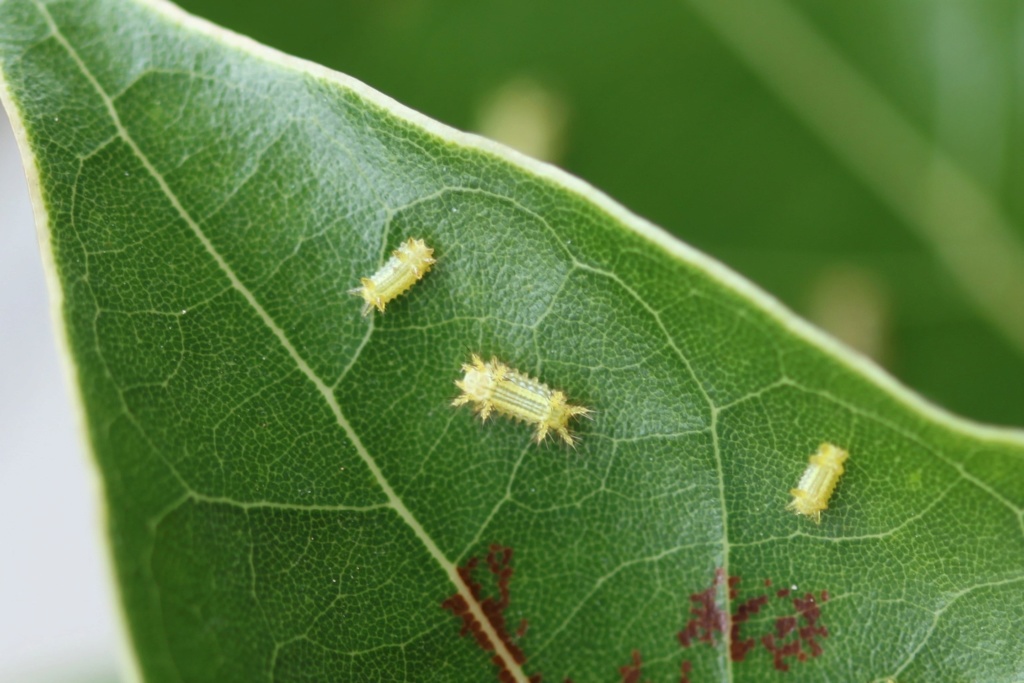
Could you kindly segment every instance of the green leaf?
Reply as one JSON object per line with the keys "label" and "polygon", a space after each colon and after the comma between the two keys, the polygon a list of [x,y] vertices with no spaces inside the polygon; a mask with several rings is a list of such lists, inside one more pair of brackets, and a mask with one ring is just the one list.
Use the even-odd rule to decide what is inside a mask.
{"label": "green leaf", "polygon": [[[545,679],[677,681],[685,662],[692,680],[1009,680],[1024,676],[1024,434],[972,425],[930,406],[793,315],[741,278],[629,213],[580,181],[480,139],[452,131],[343,76],[278,54],[150,0],[8,1],[0,2],[0,53],[5,101],[20,136],[91,442],[102,477],[117,576],[139,666],[147,681],[464,681]],[[593,420],[574,423],[579,448],[532,443],[530,428],[499,417],[481,425],[468,410],[451,407],[460,366],[472,352],[497,356],[594,410]],[[434,270],[381,314],[362,317],[351,289],[407,237],[423,237],[437,250]],[[784,509],[810,455],[822,441],[838,443],[852,454],[820,526]],[[763,635],[801,647],[805,659],[768,651]]]}
{"label": "green leaf", "polygon": [[1013,0],[922,2],[915,0],[758,0],[667,0],[627,4],[618,0],[489,2],[300,0],[283,10],[278,0],[183,0],[184,7],[276,47],[347,72],[439,120],[516,142],[504,127],[494,125],[493,111],[544,92],[563,125],[549,158],[608,192],[637,212],[745,274],[801,314],[870,355],[902,381],[951,410],[987,422],[1024,426],[1024,220],[1024,107],[1024,82],[1014,76],[1019,59],[1019,4]]}

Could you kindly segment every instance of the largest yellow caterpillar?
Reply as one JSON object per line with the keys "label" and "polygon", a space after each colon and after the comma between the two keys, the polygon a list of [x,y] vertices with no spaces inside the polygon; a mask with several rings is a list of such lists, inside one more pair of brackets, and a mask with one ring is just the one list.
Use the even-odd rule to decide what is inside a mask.
{"label": "largest yellow caterpillar", "polygon": [[473,403],[475,410],[484,421],[494,412],[534,425],[536,443],[542,442],[549,432],[554,432],[570,445],[575,445],[575,437],[568,431],[568,422],[570,418],[589,415],[590,410],[582,406],[568,404],[564,392],[551,389],[546,385],[494,359],[485,363],[478,355],[473,354],[470,363],[462,365],[463,379],[454,382],[463,393],[453,401],[452,405],[457,406]]}

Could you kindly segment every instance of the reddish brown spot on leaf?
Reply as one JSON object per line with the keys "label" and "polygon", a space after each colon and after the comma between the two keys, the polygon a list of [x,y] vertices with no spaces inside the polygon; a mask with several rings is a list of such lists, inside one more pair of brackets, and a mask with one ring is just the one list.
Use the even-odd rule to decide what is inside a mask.
{"label": "reddish brown spot on leaf", "polygon": [[639,650],[632,650],[632,662],[620,668],[619,671],[622,683],[640,683],[640,677],[642,673],[642,660]]}
{"label": "reddish brown spot on leaf", "polygon": [[[741,663],[759,643],[772,654],[774,667],[781,671],[789,671],[789,660],[804,661],[822,654],[821,640],[828,637],[828,631],[820,622],[821,608],[811,592],[791,600],[795,612],[774,619],[774,630],[759,636],[744,637],[743,629],[753,616],[768,608],[770,593],[756,595],[738,602],[741,579],[735,576],[725,577],[722,570],[717,570],[711,587],[704,591],[690,596],[692,617],[677,637],[682,647],[687,648],[697,642],[715,645],[715,633],[728,634],[729,659]],[[724,584],[728,587],[728,595],[733,605],[733,613],[727,614],[717,606],[718,588]],[[690,662],[685,659],[681,666],[681,683],[689,683]],[[792,589],[783,588],[775,592],[775,597],[783,601],[790,597]],[[829,591],[821,591],[820,604],[829,600]],[[772,581],[765,578],[764,587],[771,588]]]}
{"label": "reddish brown spot on leaf", "polygon": [[689,613],[693,616],[682,630],[676,636],[683,648],[688,647],[696,641],[713,645],[715,641],[714,633],[725,634],[729,616],[716,604],[718,588],[725,580],[724,571],[720,568],[715,570],[715,575],[711,586],[704,591],[690,595],[690,600],[693,605]]}
{"label": "reddish brown spot on leaf", "polygon": [[775,620],[776,630],[776,637],[780,638],[784,638],[794,631],[796,627],[797,621],[796,617],[792,616],[784,616]]}
{"label": "reddish brown spot on leaf", "polygon": [[681,664],[680,671],[681,675],[680,679],[680,683],[691,683],[689,676],[692,670],[692,663],[688,660],[684,660]]}
{"label": "reddish brown spot on leaf", "polygon": [[820,619],[820,609],[811,593],[807,593],[803,599],[798,598],[794,599],[794,605],[806,624],[799,629],[800,639],[808,648],[812,657],[819,657],[823,650],[817,638],[828,638],[828,632],[826,628],[818,623]]}
{"label": "reddish brown spot on leaf", "polygon": [[[786,660],[792,658],[804,663],[808,658],[821,656],[823,650],[819,639],[828,638],[828,630],[820,623],[820,608],[811,592],[801,597],[792,598],[796,614],[781,617],[775,620],[775,633],[763,636],[761,640],[766,649],[773,655],[773,667],[780,671],[789,671],[789,665]],[[795,633],[796,637],[790,637]]]}
{"label": "reddish brown spot on leaf", "polygon": [[732,576],[728,578],[729,598],[730,596],[730,600],[737,598],[737,593],[736,586],[740,583],[740,578],[736,576]]}
{"label": "reddish brown spot on leaf", "polygon": [[528,629],[528,623],[527,619],[523,618],[520,622],[516,630],[516,637],[519,639],[523,638],[526,634]]}
{"label": "reddish brown spot on leaf", "polygon": [[[490,626],[517,664],[523,664],[526,660],[525,654],[512,637],[508,630],[505,613],[510,603],[510,586],[514,571],[511,565],[513,549],[497,545],[490,545],[485,561],[489,577],[493,580],[498,595],[484,596],[484,587],[474,579],[474,573],[480,565],[479,557],[471,557],[457,572],[479,606]],[[477,644],[486,652],[493,652],[495,647],[479,622],[474,616],[466,599],[457,592],[442,602],[442,606],[462,621],[461,636],[472,635]],[[512,683],[514,679],[503,658],[495,654],[491,660],[499,667],[499,680],[503,683]],[[540,683],[540,675],[529,678],[532,683]],[[520,625],[524,630],[525,619]]]}
{"label": "reddish brown spot on leaf", "polygon": [[743,661],[746,656],[756,645],[754,638],[742,639],[741,634],[742,624],[750,619],[750,615],[759,613],[760,609],[767,604],[769,599],[767,595],[759,595],[739,604],[732,616],[730,627],[730,658],[735,662]]}
{"label": "reddish brown spot on leaf", "polygon": [[762,643],[767,650],[773,654],[773,662],[775,670],[784,671],[789,671],[788,665],[785,661],[786,657],[795,656],[799,651],[799,641],[792,641],[787,643],[781,644],[776,643],[773,634],[767,634],[762,637]]}

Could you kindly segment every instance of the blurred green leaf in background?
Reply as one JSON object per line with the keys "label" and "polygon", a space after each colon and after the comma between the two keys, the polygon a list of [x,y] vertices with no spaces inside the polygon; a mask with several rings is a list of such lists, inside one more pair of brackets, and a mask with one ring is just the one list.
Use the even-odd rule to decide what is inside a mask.
{"label": "blurred green leaf in background", "polygon": [[[744,2],[738,0],[562,1],[384,0],[380,1],[278,0],[183,0],[184,8],[271,45],[350,74],[407,104],[453,126],[487,133],[549,159],[591,182],[632,209],[754,280],[796,310],[865,352],[922,394],[960,414],[995,423],[1024,425],[1024,55],[1024,9],[1017,1],[923,2],[908,0]],[[522,117],[525,103],[557,138],[539,147],[494,123],[495,101]]]}

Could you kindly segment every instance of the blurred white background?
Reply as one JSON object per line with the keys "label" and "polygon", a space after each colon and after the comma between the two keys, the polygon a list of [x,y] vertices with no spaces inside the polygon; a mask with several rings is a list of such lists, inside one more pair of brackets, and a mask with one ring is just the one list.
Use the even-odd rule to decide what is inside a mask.
{"label": "blurred white background", "polygon": [[9,121],[0,107],[0,681],[7,683],[114,681],[118,679],[119,625],[107,564],[98,489],[59,356],[24,173]]}

